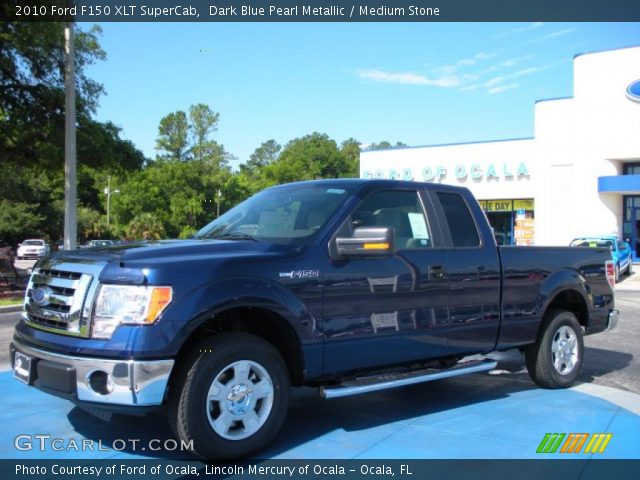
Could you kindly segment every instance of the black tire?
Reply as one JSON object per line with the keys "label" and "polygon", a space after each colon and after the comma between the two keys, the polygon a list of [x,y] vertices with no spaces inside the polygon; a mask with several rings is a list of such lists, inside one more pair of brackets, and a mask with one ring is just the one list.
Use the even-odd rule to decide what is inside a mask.
{"label": "black tire", "polygon": [[[567,388],[575,381],[579,374],[582,366],[584,349],[582,328],[573,313],[562,310],[550,310],[544,317],[542,326],[536,342],[525,350],[525,361],[531,379],[540,387],[552,389]],[[557,347],[564,338],[567,343],[566,332],[572,332],[575,337],[576,354],[570,358],[553,352],[554,342]],[[569,368],[572,361],[573,365]]]}
{"label": "black tire", "polygon": [[628,265],[627,270],[626,272],[628,276],[631,276],[633,272],[632,260],[630,259]]}
{"label": "black tire", "polygon": [[[229,332],[207,338],[188,353],[176,368],[169,394],[169,416],[171,427],[178,438],[186,442],[193,440],[194,454],[205,459],[235,459],[245,457],[262,449],[273,440],[284,422],[288,408],[290,383],[287,367],[279,353],[272,345],[259,337],[247,333]],[[214,381],[234,370],[231,366],[239,363],[254,364],[270,377],[272,395],[264,409],[252,396],[255,385],[247,388],[240,395],[231,393],[224,401],[209,403],[206,399],[210,388]],[[236,400],[241,403],[257,402],[255,407],[247,406],[242,414],[251,413],[266,419],[256,431],[246,438],[233,439],[225,438],[214,429],[212,422],[217,408],[218,419],[224,414],[228,416],[238,415],[229,407]],[[243,435],[250,427],[239,418],[226,433]],[[252,366],[249,376],[259,377]],[[224,387],[230,389],[235,376]]]}

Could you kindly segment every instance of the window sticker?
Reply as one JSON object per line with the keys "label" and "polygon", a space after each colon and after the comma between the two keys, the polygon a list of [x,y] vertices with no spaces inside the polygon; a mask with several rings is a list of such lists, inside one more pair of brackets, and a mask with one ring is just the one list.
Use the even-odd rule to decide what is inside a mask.
{"label": "window sticker", "polygon": [[345,192],[345,190],[344,189],[330,188],[328,189],[327,189],[326,193],[333,194],[344,194]]}
{"label": "window sticker", "polygon": [[418,239],[429,239],[428,231],[425,219],[423,213],[412,212],[407,214],[408,216],[413,236],[413,238]]}

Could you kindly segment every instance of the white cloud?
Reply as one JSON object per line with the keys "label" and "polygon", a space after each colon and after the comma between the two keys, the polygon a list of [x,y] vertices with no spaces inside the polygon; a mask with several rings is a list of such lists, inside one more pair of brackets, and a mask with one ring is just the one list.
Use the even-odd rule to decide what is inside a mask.
{"label": "white cloud", "polygon": [[503,92],[507,90],[513,89],[518,87],[518,83],[510,83],[512,84],[503,85],[496,87],[495,87],[488,89],[488,93],[491,95],[497,94]]}
{"label": "white cloud", "polygon": [[460,59],[457,63],[458,66],[469,66],[487,60],[496,56],[496,53],[490,53],[480,52],[470,58]]}
{"label": "white cloud", "polygon": [[454,75],[443,76],[438,78],[431,78],[411,72],[391,72],[373,69],[375,70],[358,70],[358,76],[363,79],[383,83],[387,83],[404,85],[431,86],[449,88],[459,86],[460,82],[459,78]]}
{"label": "white cloud", "polygon": [[522,64],[535,57],[531,54],[509,58],[481,66],[479,63],[498,55],[491,53],[480,52],[471,57],[459,60],[453,65],[429,65],[425,72],[404,71],[397,72],[380,69],[362,69],[357,71],[357,75],[361,79],[380,83],[426,87],[447,88],[456,88],[464,92],[477,91],[483,91],[489,94],[495,94],[519,87],[515,80],[548,69],[558,63],[528,67]]}
{"label": "white cloud", "polygon": [[531,59],[535,56],[531,55],[526,55],[524,56],[516,57],[505,60],[498,63],[498,66],[506,68],[513,67],[522,62]]}
{"label": "white cloud", "polygon": [[575,32],[576,28],[566,28],[568,29],[559,30],[530,40],[525,44],[532,44],[540,42],[559,37]]}
{"label": "white cloud", "polygon": [[492,36],[492,38],[497,39],[505,38],[512,35],[521,33],[537,29],[543,26],[545,24],[542,22],[534,22],[525,26],[516,28],[500,32]]}

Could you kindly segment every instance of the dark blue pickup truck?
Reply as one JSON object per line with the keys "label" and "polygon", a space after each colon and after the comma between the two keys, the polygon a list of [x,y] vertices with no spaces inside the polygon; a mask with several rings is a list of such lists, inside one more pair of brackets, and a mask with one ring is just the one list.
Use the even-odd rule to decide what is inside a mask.
{"label": "dark blue pickup truck", "polygon": [[266,189],[222,215],[188,240],[160,241],[57,253],[37,263],[26,292],[23,318],[17,326],[11,348],[15,376],[22,381],[96,411],[140,413],[161,409],[167,412],[176,436],[194,444],[196,454],[208,458],[234,458],[258,451],[274,437],[286,418],[290,386],[316,386],[323,397],[332,398],[493,369],[495,361],[464,359],[471,355],[515,348],[523,350],[529,372],[535,383],[546,388],[568,387],[577,377],[583,361],[583,336],[614,328],[619,313],[614,308],[614,271],[609,250],[556,247],[497,247],[490,227],[478,203],[466,189],[433,184],[398,181],[348,179],[295,183]]}

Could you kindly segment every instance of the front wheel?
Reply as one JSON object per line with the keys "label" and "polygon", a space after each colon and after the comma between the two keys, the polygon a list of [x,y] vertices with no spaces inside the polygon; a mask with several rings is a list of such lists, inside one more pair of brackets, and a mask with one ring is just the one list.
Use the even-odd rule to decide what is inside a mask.
{"label": "front wheel", "polygon": [[583,359],[583,335],[582,328],[573,313],[562,310],[552,310],[547,313],[543,321],[543,328],[536,343],[528,347],[525,351],[525,361],[530,376],[535,383],[544,388],[565,388],[571,385],[576,379],[580,372]]}
{"label": "front wheel", "polygon": [[289,378],[287,368],[280,354],[273,346],[257,336],[243,333],[223,333],[202,341],[180,364],[170,395],[170,419],[172,427],[179,439],[188,442],[193,440],[194,454],[207,459],[231,459],[243,457],[256,452],[265,447],[275,436],[282,426],[287,413],[289,397]]}

